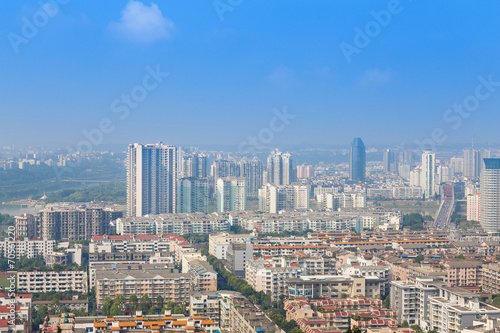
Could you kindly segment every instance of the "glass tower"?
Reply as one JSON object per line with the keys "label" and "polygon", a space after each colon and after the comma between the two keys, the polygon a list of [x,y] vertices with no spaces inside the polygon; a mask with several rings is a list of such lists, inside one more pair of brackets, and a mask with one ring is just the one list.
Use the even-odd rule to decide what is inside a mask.
{"label": "glass tower", "polygon": [[349,158],[349,179],[353,181],[364,181],[365,177],[366,159],[365,146],[361,138],[354,138],[354,139],[350,147]]}

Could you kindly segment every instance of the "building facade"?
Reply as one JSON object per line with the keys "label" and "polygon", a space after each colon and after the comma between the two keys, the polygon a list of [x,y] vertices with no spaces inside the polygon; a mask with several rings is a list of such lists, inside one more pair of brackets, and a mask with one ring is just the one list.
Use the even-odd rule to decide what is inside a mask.
{"label": "building facade", "polygon": [[179,157],[181,150],[177,147],[165,145],[162,143],[144,145],[144,144],[135,143],[130,145],[128,149],[127,166],[127,203],[129,216],[142,216],[148,214],[176,213],[176,194],[177,186]]}

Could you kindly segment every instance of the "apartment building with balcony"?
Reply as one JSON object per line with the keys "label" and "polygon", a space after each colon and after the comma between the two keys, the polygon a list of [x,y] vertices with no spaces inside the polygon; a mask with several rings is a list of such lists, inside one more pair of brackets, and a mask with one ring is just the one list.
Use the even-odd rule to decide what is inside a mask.
{"label": "apartment building with balcony", "polygon": [[413,280],[403,281],[391,281],[391,308],[398,312],[398,322],[401,323],[406,320],[410,325],[417,324],[425,331],[431,330],[435,330],[439,333],[459,333],[466,327],[472,326],[474,321],[488,317],[500,317],[500,309],[479,301],[479,295],[472,293],[464,288],[450,286],[445,283],[439,278],[417,278]]}
{"label": "apartment building with balcony", "polygon": [[88,292],[87,275],[86,271],[79,271],[75,270],[73,271],[42,271],[20,272],[17,273],[17,277],[18,289],[20,292],[39,293],[51,291],[63,292],[66,291],[76,291],[82,293]]}
{"label": "apartment building with balcony", "polygon": [[391,287],[390,300],[391,308],[397,311],[398,315],[398,322],[401,323],[405,321],[410,325],[418,324],[418,312],[419,302],[417,297],[418,289],[417,285],[414,283],[406,281],[391,281]]}
{"label": "apartment building with balcony", "polygon": [[21,239],[27,238],[32,239],[36,237],[40,237],[41,231],[41,226],[40,215],[25,214],[27,213],[15,216],[15,237]]}
{"label": "apartment building with balcony", "polygon": [[282,267],[268,262],[262,258],[248,261],[245,273],[245,280],[257,291],[262,291],[266,293],[271,293],[273,300],[279,299],[279,296],[287,294],[287,285],[286,281],[291,278],[296,278],[303,274],[304,272],[302,268],[297,266]]}
{"label": "apartment building with balcony", "polygon": [[189,299],[191,288],[191,278],[189,274],[179,273],[174,273],[169,269],[157,269],[153,270],[132,270],[96,271],[95,286],[96,298],[98,309],[103,306],[104,298],[108,296],[112,298],[119,294],[123,295],[127,303],[133,293],[140,299],[142,296],[147,295],[152,300],[160,296],[164,297],[165,302],[172,301],[176,303],[187,302]]}
{"label": "apartment building with balcony", "polygon": [[489,264],[482,267],[482,276],[481,285],[483,292],[494,294],[500,294],[500,266],[497,262],[497,264]]}
{"label": "apartment building with balcony", "polygon": [[465,261],[462,260],[458,261],[449,261],[444,264],[446,271],[447,280],[446,281],[449,285],[456,286],[479,287],[481,284],[481,275],[482,263],[479,261]]}
{"label": "apartment building with balcony", "polygon": [[44,240],[63,240],[67,241],[82,240],[88,240],[97,235],[102,235],[108,233],[111,221],[123,216],[123,211],[116,210],[112,207],[106,207],[95,204],[54,204],[46,207],[39,213],[41,224],[41,235]]}
{"label": "apartment building with balcony", "polygon": [[27,237],[22,240],[16,240],[15,242],[11,242],[6,240],[0,241],[0,253],[3,253],[5,257],[15,249],[16,260],[22,258],[20,257],[33,258],[37,256],[41,256],[45,259],[47,259],[47,256],[51,255],[56,244],[56,240],[29,240]]}
{"label": "apartment building with balcony", "polygon": [[217,291],[217,279],[218,275],[211,265],[207,261],[196,259],[191,260],[187,260],[187,264],[182,267],[183,272],[188,273],[191,277],[192,285],[192,289],[196,291],[203,292],[212,292]]}
{"label": "apartment building with balcony", "polygon": [[322,298],[341,299],[343,295],[351,297],[362,296],[370,298],[374,298],[380,295],[380,286],[382,282],[378,277],[344,276],[337,275],[332,275],[328,276],[301,276],[298,278],[291,278],[286,281],[287,285],[287,297],[305,297],[313,299],[318,298]]}
{"label": "apartment building with balcony", "polygon": [[263,312],[255,305],[245,298],[230,298],[229,315],[229,325],[232,332],[271,332],[282,333],[283,331]]}

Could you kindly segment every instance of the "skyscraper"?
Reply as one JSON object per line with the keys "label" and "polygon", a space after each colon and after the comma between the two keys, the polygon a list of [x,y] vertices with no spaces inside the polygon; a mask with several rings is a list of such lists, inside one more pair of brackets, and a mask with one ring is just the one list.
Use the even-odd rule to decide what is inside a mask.
{"label": "skyscraper", "polygon": [[216,183],[219,178],[238,176],[238,167],[235,161],[234,160],[218,159],[213,162],[212,167],[212,174],[214,178],[214,184]]}
{"label": "skyscraper", "polygon": [[261,188],[263,184],[263,179],[264,167],[260,159],[255,157],[251,160],[246,159],[248,158],[243,158],[239,163],[239,176],[246,178],[246,186],[247,196],[252,197],[257,197],[259,188]]}
{"label": "skyscraper", "polygon": [[178,156],[180,151],[177,147],[165,145],[161,143],[144,145],[139,143],[131,144],[128,149],[127,170],[127,198],[128,212],[129,216],[142,216],[148,214],[153,214],[176,213],[176,197],[178,162]]}
{"label": "skyscraper", "polygon": [[397,170],[397,168],[395,165],[395,156],[394,152],[389,149],[385,149],[383,153],[383,170],[386,174],[387,173],[393,172]]}
{"label": "skyscraper", "polygon": [[223,178],[219,178],[216,183],[217,199],[217,212],[242,211],[246,210],[246,182],[245,178],[235,177],[227,177]]}
{"label": "skyscraper", "polygon": [[202,212],[206,214],[208,213],[208,180],[191,177],[189,178],[183,178],[178,180],[177,197],[177,213],[191,213]]}
{"label": "skyscraper", "polygon": [[366,172],[366,157],[365,146],[361,138],[354,138],[354,139],[350,147],[349,156],[349,179],[353,181],[364,181]]}
{"label": "skyscraper", "polygon": [[422,156],[421,184],[424,194],[424,198],[427,199],[435,195],[435,154],[425,150]]}
{"label": "skyscraper", "polygon": [[483,169],[480,180],[480,203],[479,201],[480,210],[479,217],[482,228],[488,232],[497,232],[500,228],[500,159],[488,158],[483,159]]}
{"label": "skyscraper", "polygon": [[463,173],[465,177],[469,177],[473,178],[480,177],[483,166],[482,158],[490,158],[491,153],[490,150],[485,150],[481,151],[479,150],[475,150],[473,146],[470,148],[464,149],[463,154]]}
{"label": "skyscraper", "polygon": [[206,155],[202,154],[194,154],[192,155],[187,155],[183,157],[182,162],[182,177],[185,178],[193,177],[198,178],[207,178],[207,159]]}
{"label": "skyscraper", "polygon": [[267,182],[271,184],[278,185],[288,185],[295,181],[295,170],[293,166],[293,159],[290,153],[283,153],[276,149],[269,156],[267,160]]}

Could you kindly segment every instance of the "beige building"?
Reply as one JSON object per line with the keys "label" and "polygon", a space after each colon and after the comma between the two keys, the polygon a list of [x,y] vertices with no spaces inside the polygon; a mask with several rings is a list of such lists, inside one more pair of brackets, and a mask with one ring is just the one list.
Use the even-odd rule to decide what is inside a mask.
{"label": "beige building", "polygon": [[15,216],[15,234],[16,238],[23,239],[26,237],[29,239],[32,239],[40,236],[41,231],[40,220],[40,215],[23,214],[19,216]]}
{"label": "beige building", "polygon": [[17,272],[18,291],[22,292],[39,293],[51,291],[63,292],[66,291],[76,291],[82,293],[88,292],[87,273],[83,271],[59,271],[61,272],[53,271],[34,271],[30,272]]}
{"label": "beige building", "polygon": [[297,278],[303,273],[303,269],[297,266],[285,267],[274,265],[261,258],[255,260],[251,260],[247,263],[245,273],[245,280],[257,291],[262,291],[266,293],[271,293],[273,300],[277,300],[280,295],[285,295],[287,292],[287,285],[286,281],[291,278]]}
{"label": "beige building", "polygon": [[191,277],[192,285],[192,289],[196,291],[202,292],[207,291],[217,291],[217,277],[218,275],[213,268],[208,262],[203,260],[194,259],[187,261],[187,267],[183,267],[183,271],[186,271]]}
{"label": "beige building", "polygon": [[372,298],[379,296],[380,294],[382,280],[376,277],[368,277],[331,275],[329,276],[302,276],[298,278],[292,278],[287,280],[288,292],[288,297],[301,297],[316,298],[323,297],[335,299],[340,299],[344,295],[349,297],[362,296]]}
{"label": "beige building", "polygon": [[166,302],[171,301],[177,303],[189,301],[189,297],[191,288],[191,279],[189,274],[177,273],[172,273],[170,269],[165,270],[158,269],[154,270],[127,270],[105,271],[97,271],[95,289],[98,309],[102,307],[105,297],[109,296],[112,298],[119,294],[123,295],[127,303],[133,293],[140,299],[143,295],[147,295],[152,300],[156,299],[158,296],[162,296]]}
{"label": "beige building", "polygon": [[67,241],[82,240],[90,240],[92,237],[105,234],[109,232],[109,224],[111,220],[114,220],[122,216],[122,212],[110,208],[106,208],[98,206],[90,205],[77,206],[69,204],[67,205],[55,205],[49,206],[40,211],[41,227],[42,231],[41,235],[44,240],[63,240]]}

